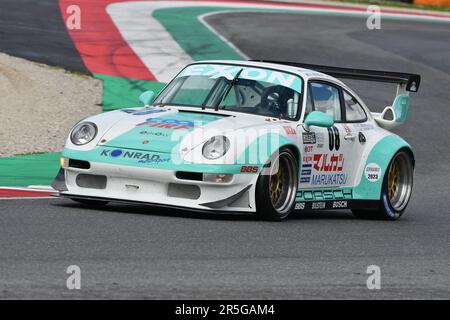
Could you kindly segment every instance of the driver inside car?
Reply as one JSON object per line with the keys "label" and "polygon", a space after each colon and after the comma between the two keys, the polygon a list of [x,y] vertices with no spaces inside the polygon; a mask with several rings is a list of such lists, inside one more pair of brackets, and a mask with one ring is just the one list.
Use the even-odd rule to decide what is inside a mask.
{"label": "driver inside car", "polygon": [[268,116],[280,118],[280,119],[288,117],[289,118],[295,117],[296,111],[297,110],[293,110],[295,105],[296,105],[295,100],[296,95],[295,95],[293,90],[289,88],[279,85],[271,86],[264,89],[261,95],[261,100],[260,107],[261,111],[260,113]]}

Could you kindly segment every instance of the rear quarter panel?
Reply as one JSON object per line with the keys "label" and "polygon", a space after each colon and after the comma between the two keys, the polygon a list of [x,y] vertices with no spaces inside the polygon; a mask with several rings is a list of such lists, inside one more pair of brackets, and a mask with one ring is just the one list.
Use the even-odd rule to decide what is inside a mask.
{"label": "rear quarter panel", "polygon": [[[413,157],[413,164],[415,160],[414,152],[409,143],[397,135],[377,127],[376,131],[379,136],[374,144],[364,150],[364,154],[362,156],[358,172],[359,178],[359,182],[357,179],[353,192],[353,198],[359,200],[379,200],[380,198],[383,180],[391,160],[398,151],[404,148],[410,150]],[[373,164],[377,165],[381,169],[380,176],[376,181],[367,177],[366,170],[368,167],[374,167]]]}

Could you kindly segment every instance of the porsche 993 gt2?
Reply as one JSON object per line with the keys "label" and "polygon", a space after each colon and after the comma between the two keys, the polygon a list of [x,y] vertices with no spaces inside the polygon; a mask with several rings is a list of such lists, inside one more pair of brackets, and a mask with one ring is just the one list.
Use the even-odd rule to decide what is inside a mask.
{"label": "porsche 993 gt2", "polygon": [[[269,61],[202,61],[188,65],[157,95],[151,91],[144,92],[140,97],[143,107],[122,109],[104,113],[84,119],[72,128],[62,153],[61,168],[53,184],[61,196],[90,205],[101,205],[111,201],[122,201],[205,211],[252,213],[265,220],[282,220],[294,211],[332,209],[350,209],[357,217],[373,217],[392,220],[398,219],[406,209],[412,193],[415,157],[412,148],[404,139],[388,130],[405,122],[408,115],[410,100],[409,93],[418,91],[421,76],[413,74],[354,69]],[[361,98],[338,78],[392,83],[397,85],[397,93],[392,104],[379,113],[371,112]]]}

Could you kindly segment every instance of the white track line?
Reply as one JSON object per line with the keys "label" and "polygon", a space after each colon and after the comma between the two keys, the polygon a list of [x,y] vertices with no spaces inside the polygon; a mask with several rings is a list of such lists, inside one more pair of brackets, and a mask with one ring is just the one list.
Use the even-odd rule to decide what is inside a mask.
{"label": "white track line", "polygon": [[14,190],[23,191],[42,192],[58,192],[50,186],[31,185],[27,187],[14,187],[4,186],[0,186],[0,189],[5,190]]}
{"label": "white track line", "polygon": [[[198,16],[199,21],[220,39],[229,46],[246,60],[250,58],[238,48],[230,41],[223,36],[210,25],[205,21],[205,18],[215,15],[219,14],[235,12],[237,11],[229,10],[224,10],[222,11],[217,11],[204,14]],[[238,11],[241,12],[249,12],[247,11]]]}

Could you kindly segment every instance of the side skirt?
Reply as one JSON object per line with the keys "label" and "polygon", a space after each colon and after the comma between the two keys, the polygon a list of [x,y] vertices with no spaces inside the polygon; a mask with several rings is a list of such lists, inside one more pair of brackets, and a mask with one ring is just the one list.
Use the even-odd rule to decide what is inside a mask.
{"label": "side skirt", "polygon": [[348,209],[354,209],[375,210],[379,209],[379,201],[375,200],[327,200],[325,201],[314,201],[296,202],[295,207],[295,211],[310,210],[325,210]]}

